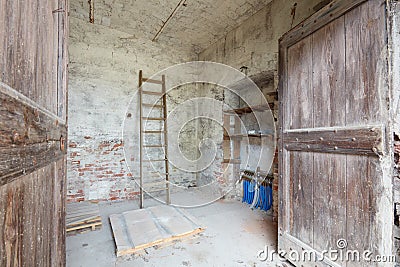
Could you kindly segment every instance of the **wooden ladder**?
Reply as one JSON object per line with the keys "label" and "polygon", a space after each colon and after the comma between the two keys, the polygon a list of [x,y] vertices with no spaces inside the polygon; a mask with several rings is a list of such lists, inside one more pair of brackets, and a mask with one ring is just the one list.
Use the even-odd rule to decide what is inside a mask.
{"label": "wooden ladder", "polygon": [[[161,81],[152,79],[144,78],[142,70],[139,70],[139,92],[140,114],[140,208],[144,208],[144,194],[147,193],[166,191],[166,202],[169,206],[170,202],[169,171],[168,154],[168,143],[167,120],[167,111],[166,90],[165,75],[162,75]],[[161,176],[165,176],[165,180],[159,182],[145,183],[143,171],[143,167],[144,163],[150,163],[152,162],[165,162],[165,172],[151,172],[154,174]],[[144,148],[164,148],[164,158],[160,159],[153,159],[143,160]],[[164,134],[164,144],[144,144],[144,136],[148,134]],[[160,121],[163,125],[162,129],[151,130],[145,129],[144,125],[144,121]],[[162,116],[158,117],[143,117],[145,107],[146,108],[161,109]],[[161,96],[161,104],[143,103],[143,95]],[[149,83],[161,85],[161,92],[147,91],[142,88],[144,83]],[[162,186],[161,188],[149,189],[144,190],[144,186]]]}

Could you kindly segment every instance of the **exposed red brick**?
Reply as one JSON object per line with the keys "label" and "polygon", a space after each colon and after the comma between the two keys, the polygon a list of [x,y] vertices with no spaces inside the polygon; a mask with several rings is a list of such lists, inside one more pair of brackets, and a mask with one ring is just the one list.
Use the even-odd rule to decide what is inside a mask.
{"label": "exposed red brick", "polygon": [[77,146],[78,145],[74,142],[70,142],[69,145],[70,148],[76,148]]}
{"label": "exposed red brick", "polygon": [[104,143],[102,143],[97,147],[100,149],[102,149],[106,148],[110,146],[110,143],[102,142]]}
{"label": "exposed red brick", "polygon": [[116,145],[115,143],[111,150],[112,151],[116,150],[121,147],[122,147],[122,143],[117,143]]}
{"label": "exposed red brick", "polygon": [[94,169],[90,167],[86,167],[84,168],[79,168],[78,171],[80,172],[91,171]]}

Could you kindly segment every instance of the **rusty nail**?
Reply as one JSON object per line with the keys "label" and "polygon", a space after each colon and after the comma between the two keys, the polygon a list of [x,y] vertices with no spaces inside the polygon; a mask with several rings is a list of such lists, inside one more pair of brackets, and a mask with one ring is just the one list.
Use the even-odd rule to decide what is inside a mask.
{"label": "rusty nail", "polygon": [[65,139],[61,134],[60,141],[60,149],[61,151],[65,151]]}
{"label": "rusty nail", "polygon": [[15,143],[18,141],[19,137],[19,133],[18,132],[14,130],[12,134],[12,142]]}

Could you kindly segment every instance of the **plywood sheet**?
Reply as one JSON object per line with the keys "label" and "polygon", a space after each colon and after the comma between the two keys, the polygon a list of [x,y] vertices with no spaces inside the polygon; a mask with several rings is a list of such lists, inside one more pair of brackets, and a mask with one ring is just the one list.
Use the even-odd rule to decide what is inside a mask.
{"label": "plywood sheet", "polygon": [[205,228],[200,225],[195,218],[186,211],[173,207],[164,205],[129,211],[119,214],[110,215],[110,221],[116,246],[116,250],[117,256],[131,254],[146,248],[184,238],[192,236],[205,230]]}

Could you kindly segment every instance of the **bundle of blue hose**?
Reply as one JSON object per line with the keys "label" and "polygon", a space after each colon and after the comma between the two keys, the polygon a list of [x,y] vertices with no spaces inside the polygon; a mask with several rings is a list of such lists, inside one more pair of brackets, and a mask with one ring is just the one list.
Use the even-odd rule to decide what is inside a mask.
{"label": "bundle of blue hose", "polygon": [[267,211],[272,208],[272,199],[273,201],[272,194],[272,187],[269,185],[263,185],[263,184],[259,186],[247,180],[243,180],[243,195],[242,202],[249,204],[252,209],[254,208],[258,208],[262,210]]}

